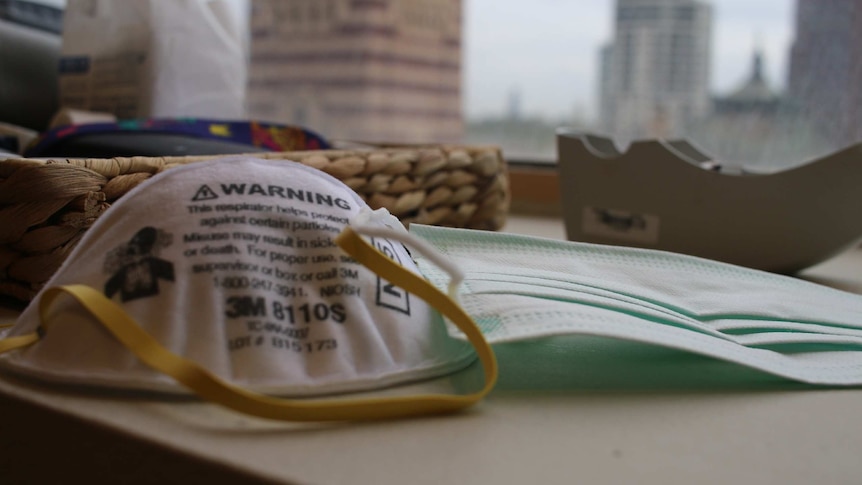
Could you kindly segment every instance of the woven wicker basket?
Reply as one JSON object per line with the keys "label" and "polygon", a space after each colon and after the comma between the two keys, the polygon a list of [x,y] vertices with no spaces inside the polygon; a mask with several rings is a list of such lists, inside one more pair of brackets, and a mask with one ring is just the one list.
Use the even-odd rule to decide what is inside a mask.
{"label": "woven wicker basket", "polygon": [[[191,157],[33,160],[21,159],[0,160],[0,294],[25,302],[30,301],[56,270],[95,220],[117,199],[154,174],[175,166],[215,158],[211,156]],[[489,230],[502,228],[508,210],[509,190],[506,166],[499,149],[491,147],[434,146],[386,148],[367,150],[330,150],[251,154],[259,158],[293,160],[322,170],[338,178],[357,192],[373,208],[385,207],[406,225],[412,222]]]}

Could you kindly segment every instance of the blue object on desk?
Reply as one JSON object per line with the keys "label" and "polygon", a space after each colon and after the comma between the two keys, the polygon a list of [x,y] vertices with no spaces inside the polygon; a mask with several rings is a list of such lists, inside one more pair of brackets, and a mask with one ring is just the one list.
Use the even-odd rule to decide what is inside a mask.
{"label": "blue object on desk", "polygon": [[27,157],[65,157],[106,158],[128,156],[169,156],[206,155],[276,151],[293,151],[331,148],[331,144],[321,136],[303,127],[253,121],[226,121],[183,118],[179,119],[156,119],[126,120],[114,123],[97,123],[61,126],[48,131],[32,143],[23,154]]}

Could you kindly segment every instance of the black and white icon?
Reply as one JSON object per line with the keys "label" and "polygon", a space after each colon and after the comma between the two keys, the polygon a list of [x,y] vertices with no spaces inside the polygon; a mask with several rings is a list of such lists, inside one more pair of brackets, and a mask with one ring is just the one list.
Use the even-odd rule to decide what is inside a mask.
{"label": "black and white icon", "polygon": [[112,298],[118,291],[123,302],[157,295],[160,293],[159,280],[174,281],[174,267],[171,262],[158,257],[159,250],[171,244],[171,235],[150,226],[141,229],[133,236],[129,242],[114,249],[107,255],[104,266],[104,270],[113,276],[105,283],[104,292],[107,297]]}
{"label": "black and white icon", "polygon": [[[377,276],[376,301],[376,305],[388,308],[410,315],[410,300],[409,295],[406,291],[383,279]],[[402,263],[390,240],[372,238],[371,243],[385,255],[400,265]]]}
{"label": "black and white icon", "polygon": [[205,184],[200,186],[191,200],[194,201],[201,201],[217,199],[219,197],[214,190]]}

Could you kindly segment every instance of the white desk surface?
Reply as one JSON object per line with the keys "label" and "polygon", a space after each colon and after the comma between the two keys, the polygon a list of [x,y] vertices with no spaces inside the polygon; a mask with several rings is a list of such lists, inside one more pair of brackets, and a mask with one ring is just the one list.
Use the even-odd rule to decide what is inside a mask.
{"label": "white desk surface", "polygon": [[[0,474],[3,483],[86,481],[90,483],[314,483],[318,484],[559,483],[760,483],[862,483],[862,418],[862,390],[741,391],[737,390],[497,392],[470,411],[448,416],[360,424],[306,425],[275,423],[248,418],[203,402],[97,394],[50,387],[0,374]],[[862,294],[862,251],[854,250],[806,272],[806,278]],[[564,238],[561,220],[511,217],[507,231]],[[11,320],[15,314],[7,309],[0,319]]]}

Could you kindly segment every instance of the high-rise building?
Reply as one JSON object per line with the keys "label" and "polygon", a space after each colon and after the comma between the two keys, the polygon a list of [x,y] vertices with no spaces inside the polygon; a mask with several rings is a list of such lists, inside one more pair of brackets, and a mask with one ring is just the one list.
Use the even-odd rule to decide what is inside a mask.
{"label": "high-rise building", "polygon": [[687,124],[707,114],[710,108],[709,73],[711,25],[711,7],[703,2],[692,0],[617,0],[615,11],[615,30],[613,42],[602,49],[600,57],[600,126],[617,140],[627,141],[638,138],[678,136]]}
{"label": "high-rise building", "polygon": [[300,124],[333,138],[388,142],[458,142],[463,134],[461,74],[461,0],[252,0],[252,30],[248,101],[249,116],[257,119]]}
{"label": "high-rise building", "polygon": [[788,84],[789,97],[798,104],[802,113],[837,149],[862,140],[862,3],[858,0],[796,0],[795,39],[791,50],[790,69]]}

